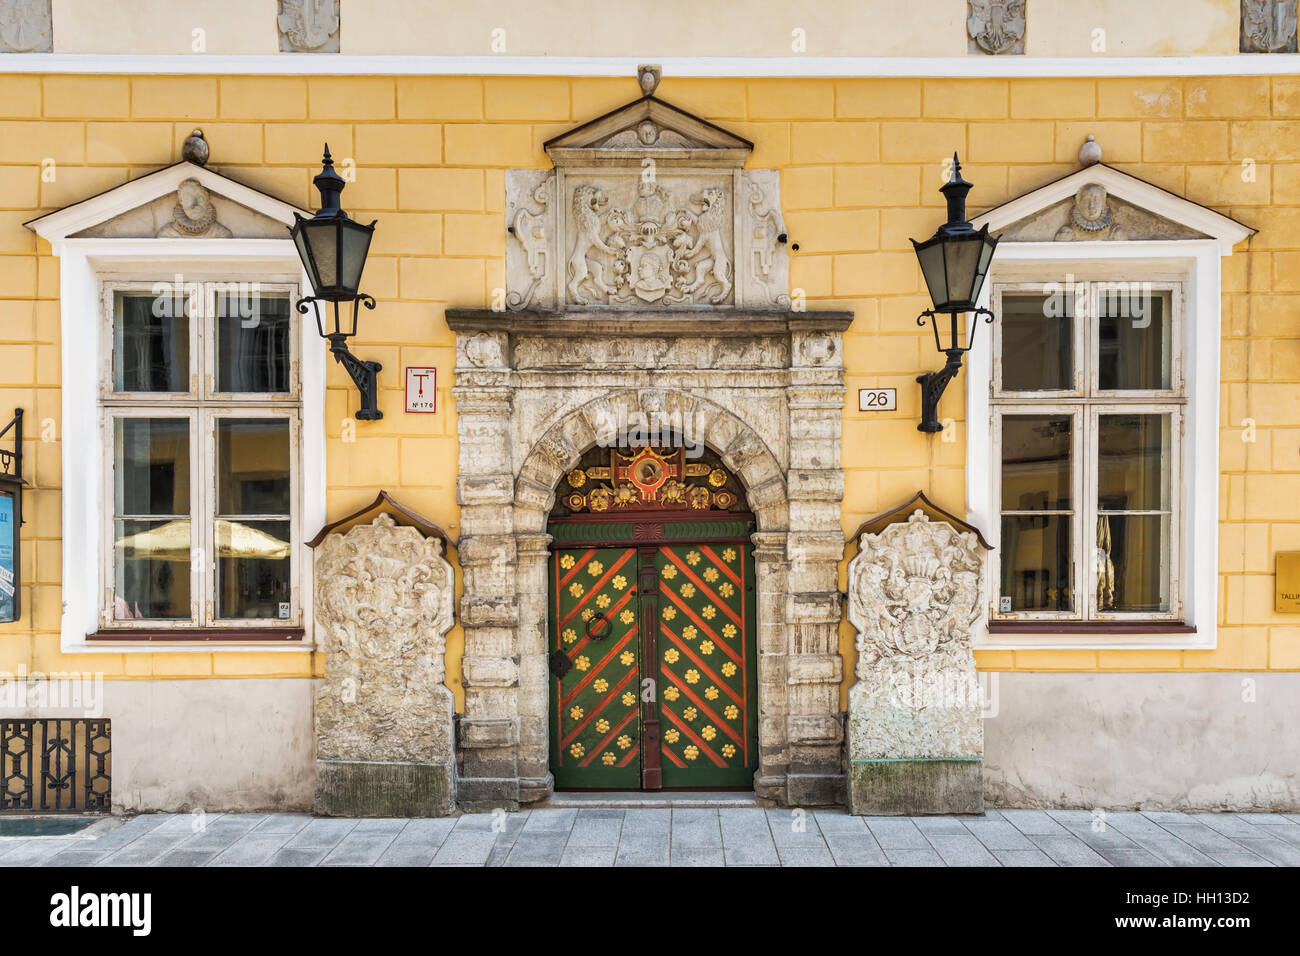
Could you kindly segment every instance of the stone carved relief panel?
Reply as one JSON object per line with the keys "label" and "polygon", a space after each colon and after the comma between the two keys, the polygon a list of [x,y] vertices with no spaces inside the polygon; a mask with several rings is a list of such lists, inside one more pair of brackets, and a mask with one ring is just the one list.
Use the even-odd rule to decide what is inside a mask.
{"label": "stone carved relief panel", "polygon": [[1293,0],[1241,0],[1240,23],[1240,53],[1297,53],[1297,2]]}
{"label": "stone carved relief panel", "polygon": [[9,53],[52,52],[52,19],[51,0],[3,0],[0,4],[0,52]]}
{"label": "stone carved relief panel", "polygon": [[281,52],[339,53],[340,0],[278,0],[277,26],[279,33],[279,48]]}
{"label": "stone carved relief panel", "polygon": [[446,635],[453,623],[454,578],[438,538],[427,538],[414,527],[396,525],[391,515],[382,512],[370,523],[327,536],[316,554],[316,617],[326,653],[326,673],[317,697],[316,728],[318,758],[326,760],[408,762],[450,765],[452,758],[452,693],[444,686]]}
{"label": "stone carved relief panel", "polygon": [[1099,183],[1086,183],[1072,197],[1058,202],[1012,224],[1001,230],[1001,237],[1008,241],[1064,241],[1200,239],[1207,236],[1112,195]]}
{"label": "stone carved relief panel", "polygon": [[636,165],[628,170],[512,170],[507,173],[506,217],[511,237],[507,245],[507,307],[512,310],[549,310],[594,308],[648,309],[743,306],[762,309],[789,309],[788,256],[779,199],[778,171],[662,171],[650,178]]}
{"label": "stone carved relief panel", "polygon": [[878,533],[863,533],[859,552],[848,566],[848,618],[856,629],[857,681],[850,691],[850,756],[856,759],[974,757],[983,754],[979,694],[971,645],[973,628],[980,616],[985,586],[985,551],[974,532],[959,532],[947,522],[933,521],[919,508],[904,522],[891,524]]}
{"label": "stone carved relief panel", "polygon": [[968,53],[1003,54],[1023,54],[1027,19],[1026,8],[1027,0],[968,0],[967,28],[968,32]]}

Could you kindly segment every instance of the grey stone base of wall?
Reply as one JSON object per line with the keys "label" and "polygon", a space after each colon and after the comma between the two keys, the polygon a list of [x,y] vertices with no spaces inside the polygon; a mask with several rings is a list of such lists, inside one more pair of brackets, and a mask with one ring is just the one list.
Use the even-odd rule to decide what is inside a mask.
{"label": "grey stone base of wall", "polygon": [[852,761],[848,775],[849,811],[856,815],[979,814],[983,812],[983,784],[982,761],[976,758],[860,759]]}
{"label": "grey stone base of wall", "polygon": [[1085,673],[995,672],[995,712],[984,721],[985,796],[990,807],[1180,810],[1300,810],[1300,672]]}
{"label": "grey stone base of wall", "polygon": [[840,774],[803,774],[791,773],[785,777],[785,793],[777,797],[777,803],[793,807],[842,806],[845,801],[845,777]]}
{"label": "grey stone base of wall", "polygon": [[449,766],[434,764],[316,760],[317,779],[314,811],[325,816],[376,817],[434,817],[450,815],[455,805],[454,776]]}

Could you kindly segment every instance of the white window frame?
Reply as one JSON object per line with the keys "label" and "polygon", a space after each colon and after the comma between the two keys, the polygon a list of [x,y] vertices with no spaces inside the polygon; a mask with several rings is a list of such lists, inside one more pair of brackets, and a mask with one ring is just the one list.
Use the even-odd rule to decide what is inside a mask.
{"label": "white window frame", "polygon": [[[299,403],[298,498],[293,557],[297,590],[296,625],[305,631],[302,640],[221,641],[218,624],[200,641],[88,641],[86,636],[101,628],[108,533],[105,519],[112,520],[106,461],[112,452],[112,437],[101,410],[102,375],[111,362],[111,340],[102,335],[104,283],[170,281],[178,272],[191,281],[242,281],[307,289],[311,288],[290,239],[61,239],[52,245],[60,261],[60,306],[62,319],[63,585],[64,609],[59,646],[64,653],[242,653],[250,650],[299,653],[314,646],[312,556],[303,539],[326,521],[325,404],[326,350],[313,323],[295,313]],[[256,405],[242,410],[239,401],[224,403],[251,417]],[[240,620],[228,627],[262,626],[256,621]],[[149,630],[164,630],[167,622],[148,621]]]}
{"label": "white window frame", "polygon": [[[1150,616],[1121,620],[1126,626],[1124,633],[1080,633],[1065,625],[1059,633],[988,633],[986,624],[995,617],[997,558],[992,558],[983,624],[973,645],[980,649],[1210,649],[1217,646],[1217,576],[1219,361],[1221,334],[1220,259],[1232,250],[1218,239],[1165,241],[1003,242],[999,246],[979,304],[989,308],[994,289],[1010,283],[1063,282],[1068,273],[1111,281],[1143,281],[1179,283],[1183,291],[1182,322],[1170,321],[1180,340],[1173,354],[1181,357],[1183,408],[1180,448],[1181,484],[1175,491],[1181,510],[1176,558],[1181,574],[1175,585],[1183,623],[1196,630],[1177,633],[1142,628]],[[1000,444],[995,444],[991,396],[994,350],[977,348],[969,353],[966,374],[967,426],[967,493],[969,521],[981,528],[995,549],[1000,546]],[[1107,404],[1134,409],[1168,401],[1145,393],[1133,394],[1131,402],[1111,402],[1111,395],[1130,393],[1104,393]],[[1096,583],[1077,579],[1090,599]],[[1076,575],[1088,576],[1084,569],[1075,569]],[[1063,393],[1049,393],[1071,402]]]}

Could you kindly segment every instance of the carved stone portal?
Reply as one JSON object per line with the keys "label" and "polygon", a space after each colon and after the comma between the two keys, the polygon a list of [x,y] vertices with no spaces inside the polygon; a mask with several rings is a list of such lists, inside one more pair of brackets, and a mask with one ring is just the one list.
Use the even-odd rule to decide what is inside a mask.
{"label": "carved stone portal", "polygon": [[397,527],[391,515],[382,512],[369,524],[327,536],[317,552],[315,616],[326,654],[326,676],[318,693],[315,718],[317,750],[316,812],[332,815],[404,816],[447,815],[454,799],[453,695],[444,685],[446,634],[453,622],[454,582],[452,568],[443,556],[442,542],[408,526]]}
{"label": "carved stone portal", "polygon": [[980,692],[971,645],[972,629],[980,615],[983,601],[986,550],[974,531],[959,531],[946,521],[933,521],[919,507],[904,521],[861,536],[859,553],[848,566],[848,618],[857,631],[856,682],[849,692],[849,809],[855,814],[982,813],[982,767],[983,741]]}

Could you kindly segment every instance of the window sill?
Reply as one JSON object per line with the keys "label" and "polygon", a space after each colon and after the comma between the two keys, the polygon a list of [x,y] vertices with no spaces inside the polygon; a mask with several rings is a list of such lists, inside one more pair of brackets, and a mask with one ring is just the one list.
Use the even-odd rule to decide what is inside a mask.
{"label": "window sill", "polygon": [[305,629],[301,627],[291,628],[232,628],[138,628],[102,629],[86,635],[87,644],[97,643],[110,644],[241,644],[258,643],[279,645],[304,641]]}
{"label": "window sill", "polygon": [[1196,626],[1173,621],[1099,621],[1085,622],[1036,620],[1020,621],[989,621],[988,628],[989,634],[1024,634],[1099,635],[1142,634],[1196,634]]}

